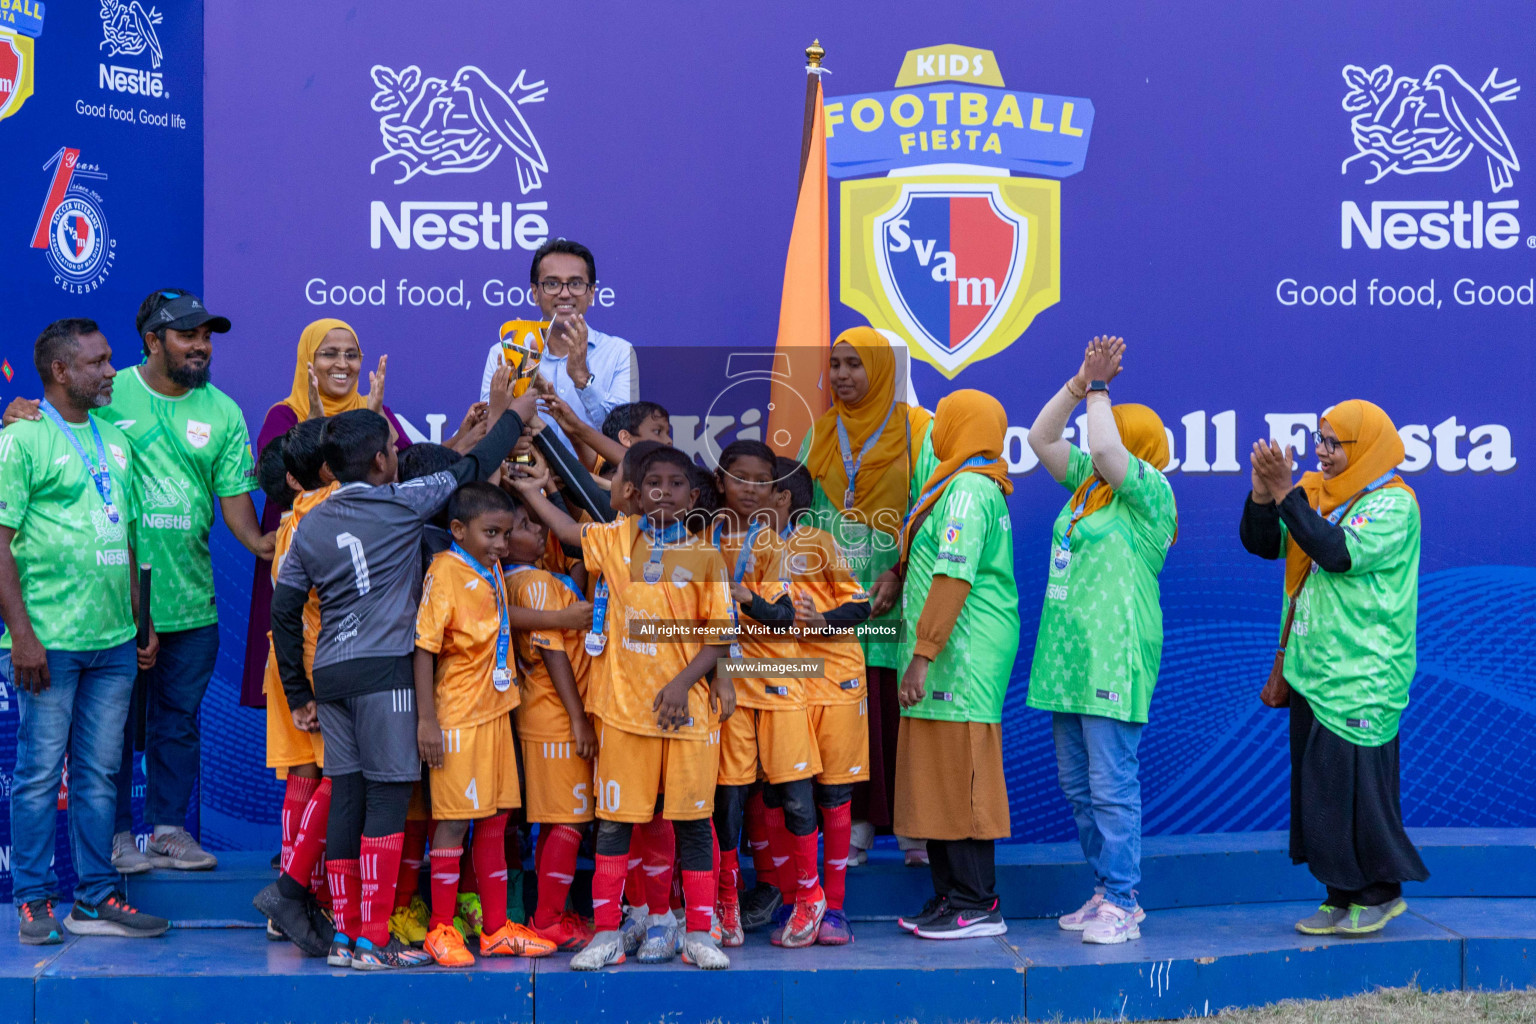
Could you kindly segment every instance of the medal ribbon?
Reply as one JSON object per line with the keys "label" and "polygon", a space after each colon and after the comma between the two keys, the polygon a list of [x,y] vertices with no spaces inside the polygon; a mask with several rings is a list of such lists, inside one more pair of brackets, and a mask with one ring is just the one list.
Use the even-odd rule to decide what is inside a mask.
{"label": "medal ribbon", "polygon": [[894,398],[878,429],[872,433],[861,448],[856,459],[852,454],[850,437],[840,415],[836,419],[836,423],[841,457],[847,479],[847,486],[844,498],[844,511],[854,508],[857,475],[865,457],[881,436],[895,410],[897,404]]}
{"label": "medal ribbon", "polygon": [[507,670],[510,645],[510,629],[509,614],[503,574],[499,562],[489,571],[455,541],[451,547],[452,552],[463,561],[491,586],[495,597],[499,620],[499,626],[496,649],[496,668],[500,671]]}
{"label": "medal ribbon", "polygon": [[74,431],[70,429],[57,409],[46,399],[41,402],[41,411],[53,422],[69,441],[77,453],[104,504],[109,520],[114,524],[118,523],[120,517],[112,501],[112,485],[103,440],[95,419],[88,415],[87,419],[93,438],[97,463],[93,463]]}

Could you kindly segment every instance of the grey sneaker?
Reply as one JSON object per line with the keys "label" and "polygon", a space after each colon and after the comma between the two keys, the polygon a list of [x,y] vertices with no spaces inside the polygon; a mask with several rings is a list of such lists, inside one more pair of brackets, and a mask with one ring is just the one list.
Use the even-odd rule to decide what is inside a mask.
{"label": "grey sneaker", "polygon": [[17,915],[19,923],[19,942],[28,945],[44,945],[59,944],[64,941],[60,924],[53,911],[53,903],[51,899],[44,898],[26,902],[17,908]]}
{"label": "grey sneaker", "polygon": [[152,836],[148,843],[147,855],[151,866],[158,868],[170,868],[178,870],[210,870],[217,867],[217,858],[202,848],[198,841],[184,829],[178,828],[160,835]]}
{"label": "grey sneaker", "polygon": [[113,869],[124,876],[148,872],[154,866],[148,856],[138,848],[134,835],[130,830],[116,833],[113,837],[111,861]]}
{"label": "grey sneaker", "polygon": [[633,955],[638,951],[645,938],[648,915],[645,907],[627,907],[625,911],[619,931],[623,952],[627,955]]}
{"label": "grey sneaker", "polygon": [[647,919],[646,935],[637,955],[638,962],[652,964],[670,962],[678,953],[680,925],[671,913],[650,915]]}
{"label": "grey sneaker", "polygon": [[709,932],[695,931],[686,933],[683,939],[682,958],[683,962],[706,970],[716,970],[730,968],[730,960],[715,942]]}
{"label": "grey sneaker", "polygon": [[598,932],[583,950],[574,955],[570,965],[572,970],[581,971],[595,971],[605,967],[624,963],[626,958],[622,941],[618,931]]}
{"label": "grey sneaker", "polygon": [[1381,931],[1389,921],[1405,912],[1407,908],[1406,901],[1400,897],[1386,903],[1372,906],[1351,905],[1343,918],[1336,925],[1335,934],[1347,937],[1364,937]]}
{"label": "grey sneaker", "polygon": [[1309,935],[1328,935],[1335,934],[1338,925],[1348,914],[1347,910],[1324,903],[1312,915],[1296,923],[1294,927],[1299,933]]}

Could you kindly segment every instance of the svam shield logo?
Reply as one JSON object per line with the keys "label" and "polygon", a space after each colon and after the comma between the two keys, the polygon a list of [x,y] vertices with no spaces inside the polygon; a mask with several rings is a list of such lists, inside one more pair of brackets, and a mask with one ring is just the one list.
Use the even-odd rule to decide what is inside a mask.
{"label": "svam shield logo", "polygon": [[11,31],[0,30],[0,121],[17,112],[25,101],[32,95],[32,84],[33,40]]}
{"label": "svam shield logo", "polygon": [[842,183],[841,301],[867,316],[873,326],[896,331],[908,341],[914,354],[952,378],[969,364],[996,354],[1019,338],[1039,312],[1059,299],[1059,183],[1051,179],[976,177],[864,179]]}

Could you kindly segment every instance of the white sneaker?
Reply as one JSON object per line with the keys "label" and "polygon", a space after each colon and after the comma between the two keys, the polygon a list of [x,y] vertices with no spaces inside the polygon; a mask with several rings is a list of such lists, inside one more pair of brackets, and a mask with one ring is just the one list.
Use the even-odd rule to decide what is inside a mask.
{"label": "white sneaker", "polygon": [[1097,944],[1119,944],[1131,940],[1137,940],[1141,937],[1136,913],[1140,911],[1139,906],[1129,911],[1104,900],[1099,906],[1093,918],[1083,930],[1083,942]]}
{"label": "white sneaker", "polygon": [[115,834],[113,838],[111,860],[111,864],[114,870],[123,875],[130,875],[148,872],[154,866],[149,858],[138,848],[132,831],[123,831]]}
{"label": "white sneaker", "polygon": [[196,838],[182,828],[174,828],[167,832],[152,836],[148,843],[147,856],[152,866],[159,868],[170,868],[180,870],[210,870],[217,867],[217,858],[202,848]]}
{"label": "white sneaker", "polygon": [[624,963],[626,958],[622,941],[618,931],[598,932],[584,949],[574,955],[570,965],[572,970],[581,971],[595,971],[611,965]]}
{"label": "white sneaker", "polygon": [[706,970],[716,970],[730,968],[730,959],[716,944],[708,932],[695,931],[687,933],[683,940],[682,958],[684,962]]}

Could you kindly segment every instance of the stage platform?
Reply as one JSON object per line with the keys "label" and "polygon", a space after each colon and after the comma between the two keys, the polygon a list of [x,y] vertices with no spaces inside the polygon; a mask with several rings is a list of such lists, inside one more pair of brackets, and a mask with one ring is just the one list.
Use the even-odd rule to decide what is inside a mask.
{"label": "stage platform", "polygon": [[220,871],[208,875],[154,874],[131,880],[131,899],[183,922],[162,940],[73,939],[61,947],[20,947],[10,911],[0,922],[0,1022],[215,1021],[242,1022],[361,1021],[865,1021],[1168,1018],[1284,999],[1338,996],[1414,982],[1426,989],[1528,987],[1536,980],[1536,830],[1416,830],[1432,879],[1407,891],[1412,910],[1375,940],[1309,939],[1290,926],[1314,907],[1318,893],[1306,871],[1289,866],[1280,835],[1204,836],[1147,840],[1144,939],[1118,947],[1087,946],[1046,917],[1081,901],[1084,869],[1064,846],[1001,847],[999,873],[1011,931],[1003,938],[940,943],[907,937],[887,919],[922,900],[927,872],[903,867],[892,855],[850,872],[850,908],[860,918],[853,947],[783,951],[756,933],[732,955],[732,970],[708,974],[679,964],[651,967],[632,963],[592,975],[570,972],[569,957],[494,963],[467,972],[425,968],[382,975],[332,970],[249,926],[248,896],[272,874],[252,857],[228,857]]}

